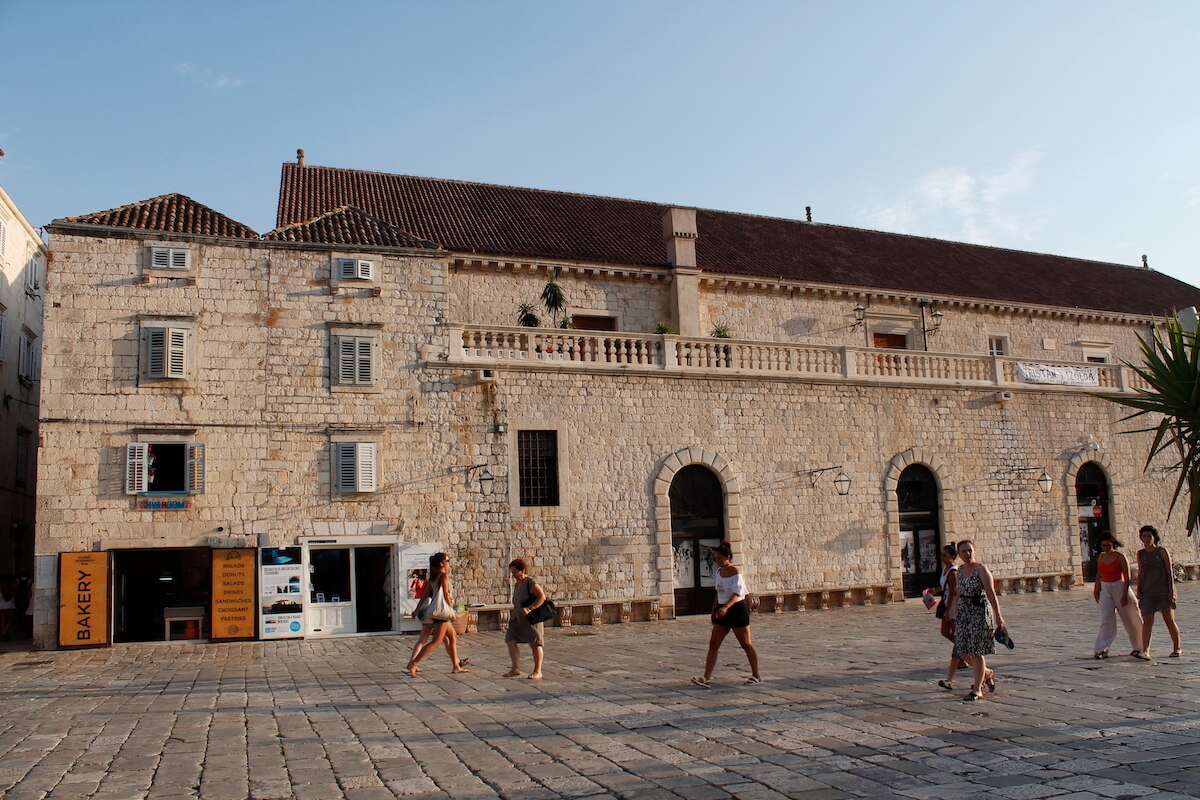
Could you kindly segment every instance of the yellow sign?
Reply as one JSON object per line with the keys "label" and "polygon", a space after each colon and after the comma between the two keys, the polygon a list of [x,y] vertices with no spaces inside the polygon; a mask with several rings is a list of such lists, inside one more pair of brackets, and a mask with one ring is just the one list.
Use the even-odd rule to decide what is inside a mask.
{"label": "yellow sign", "polygon": [[108,562],[109,556],[107,552],[60,553],[59,596],[59,646],[64,648],[109,645],[108,616]]}
{"label": "yellow sign", "polygon": [[256,552],[254,548],[240,549],[212,549],[212,611],[211,636],[212,640],[254,638],[256,627],[256,597],[255,588]]}

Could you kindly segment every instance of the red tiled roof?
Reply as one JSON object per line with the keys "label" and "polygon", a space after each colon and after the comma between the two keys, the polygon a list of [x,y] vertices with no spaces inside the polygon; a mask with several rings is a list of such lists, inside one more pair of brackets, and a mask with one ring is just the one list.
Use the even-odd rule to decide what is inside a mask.
{"label": "red tiled roof", "polygon": [[[1138,314],[1158,314],[1200,303],[1200,289],[1153,271],[1107,263],[831,225],[702,209],[697,212],[697,261],[701,269],[712,272],[846,286]],[[614,198],[287,163],[283,164],[277,218],[279,227],[309,219],[348,204],[455,252],[667,267],[660,218],[669,205]]]}
{"label": "red tiled roof", "polygon": [[259,239],[258,234],[250,228],[182,194],[171,193],[112,209],[88,214],[58,219],[54,223],[73,223],[126,228],[170,233],[215,236],[245,239]]}
{"label": "red tiled roof", "polygon": [[425,249],[440,249],[436,243],[416,237],[389,223],[372,216],[353,206],[342,206],[308,221],[280,227],[263,235],[264,240],[328,244],[353,244],[365,246],[399,247]]}

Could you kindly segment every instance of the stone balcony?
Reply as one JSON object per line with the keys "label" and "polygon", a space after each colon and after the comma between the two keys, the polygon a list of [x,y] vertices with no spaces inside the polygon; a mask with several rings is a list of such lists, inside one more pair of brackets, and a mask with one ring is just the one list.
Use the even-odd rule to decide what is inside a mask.
{"label": "stone balcony", "polygon": [[962,354],[710,338],[694,338],[670,335],[451,324],[448,328],[446,359],[457,366],[497,369],[606,373],[666,374],[707,378],[752,378],[850,384],[969,387],[1005,390],[1111,393],[1131,392],[1146,385],[1131,368],[1118,364],[1079,363],[972,354]]}

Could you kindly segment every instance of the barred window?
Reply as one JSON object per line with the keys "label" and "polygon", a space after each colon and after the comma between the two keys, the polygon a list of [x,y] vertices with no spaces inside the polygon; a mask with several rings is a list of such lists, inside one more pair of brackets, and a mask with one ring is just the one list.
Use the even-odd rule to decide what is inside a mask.
{"label": "barred window", "polygon": [[552,430],[519,430],[517,436],[519,506],[559,506],[557,432]]}

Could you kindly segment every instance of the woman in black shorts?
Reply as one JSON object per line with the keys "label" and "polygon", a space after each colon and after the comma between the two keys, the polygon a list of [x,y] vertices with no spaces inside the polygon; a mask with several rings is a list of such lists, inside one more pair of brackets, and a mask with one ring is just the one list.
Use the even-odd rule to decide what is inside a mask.
{"label": "woman in black shorts", "polygon": [[744,580],[738,568],[732,564],[732,549],[727,541],[712,550],[712,554],[719,569],[715,580],[716,596],[712,613],[713,625],[703,675],[692,678],[692,683],[710,689],[719,649],[731,629],[747,656],[752,674],[745,682],[750,685],[761,684],[757,654],[751,640],[749,609],[745,599],[747,592]]}

